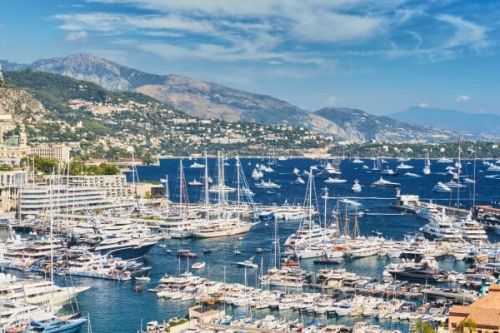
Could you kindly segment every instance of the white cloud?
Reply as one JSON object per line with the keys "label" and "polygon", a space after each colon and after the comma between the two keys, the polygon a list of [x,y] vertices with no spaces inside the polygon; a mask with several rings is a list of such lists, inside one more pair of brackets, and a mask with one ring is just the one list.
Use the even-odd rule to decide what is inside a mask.
{"label": "white cloud", "polygon": [[470,100],[471,98],[470,96],[466,95],[462,95],[458,96],[455,100],[460,103],[461,102],[465,102]]}
{"label": "white cloud", "polygon": [[66,40],[69,41],[73,42],[76,41],[84,41],[88,39],[88,33],[85,31],[73,31],[75,32],[71,32],[66,35]]}
{"label": "white cloud", "polygon": [[430,105],[426,102],[422,102],[417,105],[421,108],[428,108]]}
{"label": "white cloud", "polygon": [[332,96],[329,96],[325,99],[324,104],[327,107],[332,107],[336,106],[339,100],[339,98],[335,96],[331,95]]}
{"label": "white cloud", "polygon": [[452,48],[464,46],[469,46],[478,49],[487,46],[486,35],[486,28],[477,24],[467,21],[459,17],[445,14],[443,14],[436,17],[439,21],[445,22],[453,26],[456,30],[454,34],[444,42],[443,48]]}

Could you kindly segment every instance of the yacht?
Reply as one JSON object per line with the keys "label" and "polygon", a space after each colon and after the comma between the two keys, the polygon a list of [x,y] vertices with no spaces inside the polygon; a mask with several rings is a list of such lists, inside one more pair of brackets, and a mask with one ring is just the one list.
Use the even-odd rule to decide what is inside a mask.
{"label": "yacht", "polygon": [[462,233],[454,223],[454,220],[450,216],[446,214],[444,209],[439,213],[431,215],[428,223],[419,229],[423,234],[429,238],[450,241],[457,241],[462,239]]}
{"label": "yacht", "polygon": [[345,251],[345,255],[351,259],[361,258],[366,257],[378,255],[381,249],[380,245],[376,242],[372,242],[364,241],[351,246],[350,248]]}
{"label": "yacht", "polygon": [[418,262],[411,261],[394,264],[391,264],[387,266],[385,271],[395,278],[400,279],[405,279],[433,281],[437,280],[441,275],[439,274],[437,262],[431,258],[425,258]]}
{"label": "yacht", "polygon": [[448,186],[442,182],[438,182],[433,188],[434,193],[435,192],[439,192],[448,193],[452,192],[452,189]]}
{"label": "yacht", "polygon": [[195,162],[190,165],[189,168],[197,169],[201,169],[205,167],[205,165],[203,164],[201,164],[195,161]]}
{"label": "yacht", "polygon": [[287,267],[282,269],[274,268],[270,269],[267,274],[260,277],[261,285],[268,286],[282,287],[301,288],[305,284],[309,282],[311,278],[311,274],[301,269],[297,268],[291,268]]}
{"label": "yacht", "polygon": [[492,164],[488,167],[487,171],[490,172],[500,172],[500,166],[498,165]]}
{"label": "yacht", "polygon": [[0,330],[3,332],[24,332],[24,329],[30,321],[35,319],[40,320],[49,319],[53,317],[54,307],[44,306],[43,307],[16,302],[12,302],[4,300],[0,302]]}
{"label": "yacht", "polygon": [[445,184],[448,188],[453,189],[461,189],[466,187],[466,185],[460,183],[459,181],[454,181],[452,180],[446,183]]}
{"label": "yacht", "polygon": [[420,178],[421,176],[421,175],[414,173],[410,172],[406,172],[404,175],[404,176],[414,178]]}
{"label": "yacht", "polygon": [[188,185],[195,187],[198,187],[203,185],[204,184],[196,179],[194,179],[190,181],[189,180]]}
{"label": "yacht", "polygon": [[325,167],[324,169],[327,174],[340,174],[340,171],[336,169],[332,163],[330,162],[328,162]]}
{"label": "yacht", "polygon": [[300,170],[296,167],[294,167],[293,172],[294,175],[299,176],[300,176]]}
{"label": "yacht", "polygon": [[305,184],[305,183],[304,179],[299,176],[298,176],[296,180],[295,179],[294,184],[301,185]]}
{"label": "yacht", "polygon": [[382,175],[379,180],[378,180],[373,183],[372,182],[372,186],[379,187],[396,187],[401,185],[400,183],[388,181],[388,180],[383,179]]}
{"label": "yacht", "polygon": [[352,159],[352,163],[355,164],[363,164],[364,162],[360,159],[358,158],[360,157],[356,157],[353,161]]}
{"label": "yacht", "polygon": [[54,284],[53,282],[41,279],[19,280],[14,276],[7,274],[0,273],[0,300],[33,305],[41,305],[62,306],[72,301],[77,295],[91,288],[87,286],[61,287]]}
{"label": "yacht", "polygon": [[301,247],[316,244],[322,243],[328,240],[330,240],[335,236],[336,232],[333,228],[325,228],[321,227],[317,224],[311,224],[313,226],[305,225],[298,230],[287,238],[285,242],[285,246],[290,247]]}
{"label": "yacht", "polygon": [[453,160],[449,158],[443,157],[439,158],[436,162],[437,163],[448,164],[453,163]]}
{"label": "yacht", "polygon": [[261,182],[255,184],[255,187],[265,189],[277,189],[281,188],[281,185],[275,183],[269,180],[267,182],[263,180],[261,180]]}
{"label": "yacht", "polygon": [[406,164],[403,162],[401,162],[396,168],[396,169],[401,170],[413,169],[414,167],[411,165]]}
{"label": "yacht", "polygon": [[240,267],[253,268],[258,268],[258,265],[253,262],[254,258],[255,257],[252,257],[246,260],[235,263]]}
{"label": "yacht", "polygon": [[24,333],[57,333],[61,332],[68,333],[75,333],[80,332],[81,327],[86,323],[87,319],[85,318],[78,318],[65,320],[61,320],[55,317],[50,319],[44,320],[38,320],[32,321],[27,329]]}
{"label": "yacht", "polygon": [[252,179],[257,180],[258,180],[264,177],[264,176],[263,172],[255,168],[254,168],[252,172],[252,176],[251,174]]}
{"label": "yacht", "polygon": [[397,175],[397,172],[396,172],[390,168],[388,167],[387,167],[381,171],[381,175],[389,176],[393,176]]}
{"label": "yacht", "polygon": [[467,241],[472,243],[481,242],[486,242],[488,239],[487,235],[482,225],[477,221],[472,218],[471,214],[468,214],[466,218],[458,221],[459,227],[462,233],[462,237]]}
{"label": "yacht", "polygon": [[220,218],[212,220],[210,219],[205,221],[198,224],[196,229],[193,232],[193,236],[196,238],[212,238],[234,236],[243,234],[249,232],[251,228],[255,225],[255,223],[243,222],[236,218]]}
{"label": "yacht", "polygon": [[356,180],[358,179],[354,180],[354,183],[352,187],[351,188],[352,191],[356,193],[358,193],[362,191],[362,188],[358,180]]}
{"label": "yacht", "polygon": [[109,256],[118,257],[122,259],[137,259],[142,257],[158,243],[158,239],[154,238],[144,239],[124,237],[113,237],[102,240],[99,245],[94,248],[93,251],[102,255]]}
{"label": "yacht", "polygon": [[209,190],[210,193],[231,193],[236,191],[237,189],[233,187],[228,186],[224,184],[216,184],[218,185],[211,186]]}
{"label": "yacht", "polygon": [[330,184],[342,184],[347,182],[347,180],[345,179],[337,178],[333,178],[329,177],[323,182]]}
{"label": "yacht", "polygon": [[464,183],[469,184],[475,184],[476,182],[475,180],[468,177],[465,177],[464,179]]}

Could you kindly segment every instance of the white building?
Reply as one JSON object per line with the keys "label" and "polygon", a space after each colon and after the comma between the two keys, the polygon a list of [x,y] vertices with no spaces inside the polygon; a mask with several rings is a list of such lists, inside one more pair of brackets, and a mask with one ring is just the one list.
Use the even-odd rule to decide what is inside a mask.
{"label": "white building", "polygon": [[20,188],[26,185],[28,177],[26,171],[18,170],[12,171],[0,171],[0,211],[4,212],[13,211],[17,206],[18,201],[19,197],[19,192]]}
{"label": "white building", "polygon": [[133,201],[133,193],[132,188],[128,183],[125,174],[120,174],[118,175],[96,175],[74,176],[68,176],[60,175],[53,178],[55,184],[68,185],[70,186],[85,187],[100,189],[105,191],[106,198],[112,201],[122,201],[126,200]]}

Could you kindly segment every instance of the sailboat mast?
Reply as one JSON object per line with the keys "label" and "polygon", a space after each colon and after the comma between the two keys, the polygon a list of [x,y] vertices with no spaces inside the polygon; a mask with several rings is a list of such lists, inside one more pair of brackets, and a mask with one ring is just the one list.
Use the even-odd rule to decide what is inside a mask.
{"label": "sailboat mast", "polygon": [[[239,209],[240,205],[240,185],[241,179],[240,181],[241,176],[240,171],[240,160],[238,155],[236,159],[237,177],[237,206]],[[238,211],[239,213],[239,210]]]}
{"label": "sailboat mast", "polygon": [[476,164],[477,160],[476,149],[474,146],[474,154],[473,171],[473,193],[472,204],[472,208],[476,207],[475,206],[476,194]]}
{"label": "sailboat mast", "polygon": [[309,176],[309,191],[308,195],[309,207],[308,211],[309,223],[309,228],[312,228],[312,200],[313,182],[313,172],[312,167],[310,167]]}
{"label": "sailboat mast", "polygon": [[207,152],[205,151],[204,155],[205,159],[204,178],[204,202],[207,209],[209,205],[209,191],[208,172],[208,163]]}

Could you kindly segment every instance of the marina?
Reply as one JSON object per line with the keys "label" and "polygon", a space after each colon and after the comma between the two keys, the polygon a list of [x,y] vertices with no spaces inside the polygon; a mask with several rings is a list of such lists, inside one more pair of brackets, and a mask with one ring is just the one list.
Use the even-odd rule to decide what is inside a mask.
{"label": "marina", "polygon": [[[104,297],[124,299],[139,307],[119,324],[133,332],[142,323],[184,316],[194,304],[203,304],[228,320],[229,326],[237,324],[238,313],[245,312],[244,326],[249,331],[263,327],[291,327],[307,329],[311,322],[352,328],[358,322],[406,331],[419,319],[430,320],[436,324],[446,321],[446,310],[453,303],[469,303],[479,298],[485,285],[497,283],[500,254],[491,218],[475,221],[476,213],[467,214],[471,200],[463,193],[459,207],[433,203],[446,201],[444,193],[438,196],[418,177],[395,176],[390,186],[367,186],[359,195],[350,190],[354,181],[364,184],[380,181],[380,170],[367,170],[349,159],[335,164],[335,172],[323,170],[322,161],[289,159],[273,164],[272,172],[258,159],[224,159],[205,159],[201,166],[183,169],[176,160],[163,160],[159,167],[138,167],[140,179],[153,181],[168,178],[168,206],[140,207],[140,214],[116,210],[110,210],[97,216],[56,212],[44,218],[13,220],[2,247],[1,269],[21,279],[30,273],[45,277],[52,275],[56,283],[77,288],[79,310],[84,315],[88,313],[94,330],[105,327],[107,331],[117,325],[95,311],[94,300]],[[478,178],[476,183],[477,203],[490,204],[495,198],[495,185]],[[251,177],[256,163],[280,187],[262,188]],[[341,173],[346,182],[333,182],[325,191],[323,181]],[[201,179],[202,186],[186,186],[186,179]],[[28,229],[46,236],[28,238],[22,232]],[[421,170],[420,159],[403,162]],[[295,182],[298,170],[302,170],[303,184]],[[205,326],[214,328],[221,323],[213,319]],[[216,180],[217,192],[208,182],[209,177]],[[108,301],[113,312],[120,304]],[[441,178],[439,173],[429,173],[426,177]],[[402,162],[388,161],[390,166],[395,167]],[[445,298],[445,306],[433,302]],[[46,233],[51,225],[55,236]],[[401,194],[410,188],[413,194]],[[401,185],[390,189],[396,181]],[[439,307],[441,316],[434,315]]]}

